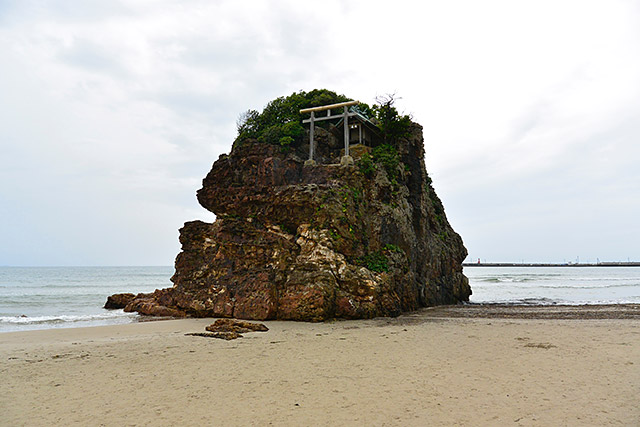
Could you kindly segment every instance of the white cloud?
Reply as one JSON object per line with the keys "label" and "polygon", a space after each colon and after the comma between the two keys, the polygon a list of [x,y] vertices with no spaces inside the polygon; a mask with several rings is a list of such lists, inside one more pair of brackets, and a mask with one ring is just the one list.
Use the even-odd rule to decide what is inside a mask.
{"label": "white cloud", "polygon": [[584,257],[640,257],[635,248],[640,233],[633,220],[640,210],[632,195],[638,193],[640,173],[636,171],[640,82],[640,13],[635,3],[583,1],[490,2],[328,1],[313,5],[294,1],[188,1],[152,0],[109,2],[24,1],[0,3],[0,49],[4,54],[0,73],[0,166],[1,238],[0,264],[165,264],[179,251],[175,232],[184,220],[212,217],[196,204],[194,192],[219,153],[228,151],[235,134],[235,119],[244,109],[261,109],[270,99],[299,90],[326,87],[367,102],[384,93],[396,91],[402,98],[398,105],[424,126],[428,168],[455,228],[460,231],[473,256],[505,260],[560,260],[566,252],[585,251]]}

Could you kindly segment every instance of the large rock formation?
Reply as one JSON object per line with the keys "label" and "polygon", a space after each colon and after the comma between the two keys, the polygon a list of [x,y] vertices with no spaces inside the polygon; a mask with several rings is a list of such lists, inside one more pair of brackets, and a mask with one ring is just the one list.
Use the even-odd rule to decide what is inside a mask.
{"label": "large rock formation", "polygon": [[369,156],[370,148],[353,149],[355,165],[339,165],[341,140],[330,132],[316,128],[318,165],[305,165],[303,159],[308,149],[308,135],[302,145],[287,153],[279,146],[248,139],[235,144],[230,154],[219,156],[197,194],[200,205],[217,215],[214,223],[188,221],[180,231],[181,253],[176,257],[173,287],[137,296],[127,304],[126,310],[155,315],[320,321],[331,318],[369,318],[377,316],[393,316],[425,306],[456,303],[467,300],[471,292],[461,264],[467,253],[459,236],[448,224],[441,201],[435,193],[425,168],[422,127],[412,123],[408,137],[398,139],[384,160]]}

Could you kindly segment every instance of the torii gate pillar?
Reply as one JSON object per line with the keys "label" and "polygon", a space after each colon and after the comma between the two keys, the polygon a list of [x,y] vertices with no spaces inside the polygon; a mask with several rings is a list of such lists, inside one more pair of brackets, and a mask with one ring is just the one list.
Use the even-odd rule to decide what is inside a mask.
{"label": "torii gate pillar", "polygon": [[345,153],[340,162],[342,166],[350,165],[354,164],[353,158],[349,155],[349,150],[350,130],[348,120],[349,115],[347,106],[344,106],[344,114],[343,112],[344,120],[343,122],[344,126],[344,147]]}
{"label": "torii gate pillar", "polygon": [[[343,118],[344,122],[344,134],[345,154],[341,159],[341,165],[353,165],[353,159],[349,154],[349,142],[350,132],[348,120],[349,116],[356,115],[353,113],[349,113],[348,108],[350,106],[359,104],[359,101],[349,101],[340,103],[316,107],[301,109],[299,113],[310,113],[310,119],[303,120],[303,123],[310,123],[310,138],[309,159],[305,161],[305,165],[315,165],[314,156],[315,149],[314,134],[314,125],[315,121]],[[343,106],[343,114],[333,115],[335,116],[330,115],[332,109],[336,109]],[[315,117],[315,111],[324,111],[327,110],[327,117]]]}

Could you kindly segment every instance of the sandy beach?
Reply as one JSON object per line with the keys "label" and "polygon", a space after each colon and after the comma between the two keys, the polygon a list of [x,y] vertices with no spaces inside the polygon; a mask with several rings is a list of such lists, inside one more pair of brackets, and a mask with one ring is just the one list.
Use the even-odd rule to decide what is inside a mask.
{"label": "sandy beach", "polygon": [[614,314],[560,316],[548,315],[553,309],[538,309],[547,315],[507,308],[504,316],[491,309],[471,313],[466,307],[427,309],[396,318],[318,323],[265,322],[270,331],[248,333],[233,342],[184,334],[202,331],[213,319],[191,319],[145,322],[115,326],[6,333],[0,335],[0,424],[8,426],[81,425],[95,426],[245,425],[640,425],[640,307],[632,306],[625,317]]}

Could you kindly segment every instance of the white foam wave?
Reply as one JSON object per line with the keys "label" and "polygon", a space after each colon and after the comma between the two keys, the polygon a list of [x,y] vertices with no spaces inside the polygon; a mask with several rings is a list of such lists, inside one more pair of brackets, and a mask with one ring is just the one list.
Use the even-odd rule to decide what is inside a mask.
{"label": "white foam wave", "polygon": [[477,299],[471,298],[470,304],[503,304],[519,306],[524,305],[568,305],[572,306],[587,305],[611,305],[634,304],[640,303],[640,297],[636,298],[626,298],[614,300],[607,299],[587,300],[573,300],[545,298],[495,298],[489,299],[475,298]]}
{"label": "white foam wave", "polygon": [[69,323],[78,322],[108,320],[112,319],[129,317],[133,318],[137,316],[135,313],[125,313],[121,310],[115,310],[107,313],[88,315],[66,315],[44,316],[0,316],[0,324],[28,325],[45,324]]}

